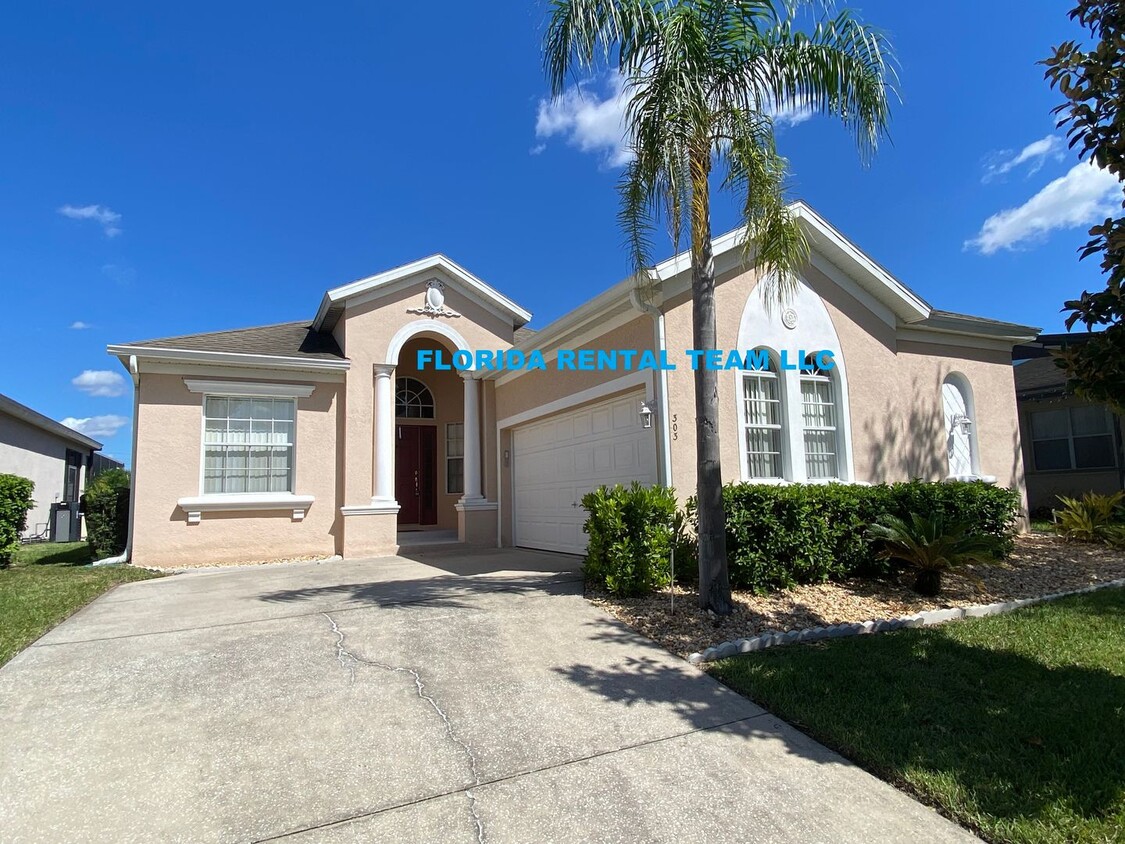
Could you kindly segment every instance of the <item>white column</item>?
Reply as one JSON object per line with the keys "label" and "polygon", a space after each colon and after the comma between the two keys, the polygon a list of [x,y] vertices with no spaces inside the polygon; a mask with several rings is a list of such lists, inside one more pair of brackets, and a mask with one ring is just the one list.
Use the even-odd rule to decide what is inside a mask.
{"label": "white column", "polygon": [[394,450],[395,420],[393,398],[393,384],[394,366],[387,364],[375,364],[375,411],[374,416],[375,438],[375,488],[372,504],[396,505],[394,487]]}
{"label": "white column", "polygon": [[481,465],[479,407],[480,384],[471,371],[464,371],[462,375],[464,383],[463,431],[464,435],[464,492],[461,502],[471,502],[483,500],[481,480]]}

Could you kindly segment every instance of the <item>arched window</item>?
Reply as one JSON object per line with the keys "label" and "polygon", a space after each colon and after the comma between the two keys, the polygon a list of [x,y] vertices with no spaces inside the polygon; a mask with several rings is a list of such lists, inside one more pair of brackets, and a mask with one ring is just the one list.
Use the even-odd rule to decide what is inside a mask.
{"label": "arched window", "polygon": [[435,415],[432,393],[421,381],[410,377],[398,377],[396,381],[395,404],[395,414],[397,418],[433,419]]}
{"label": "arched window", "polygon": [[822,369],[817,366],[817,352],[806,356],[800,380],[802,407],[803,441],[805,455],[806,477],[810,480],[839,479],[838,445],[839,439],[836,393],[831,369]]}
{"label": "arched window", "polygon": [[783,479],[783,405],[780,379],[772,356],[760,355],[759,360],[766,359],[767,368],[746,371],[743,375],[743,408],[742,418],[746,465],[746,476],[751,479]]}

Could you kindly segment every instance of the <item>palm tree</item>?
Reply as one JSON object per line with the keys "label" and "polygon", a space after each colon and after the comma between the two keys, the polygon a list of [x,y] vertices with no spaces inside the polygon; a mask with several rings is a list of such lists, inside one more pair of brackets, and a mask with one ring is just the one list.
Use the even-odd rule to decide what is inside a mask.
{"label": "palm tree", "polygon": [[922,595],[933,596],[939,594],[942,588],[942,572],[970,564],[995,562],[1003,553],[1003,540],[993,535],[969,533],[964,525],[956,523],[947,524],[941,514],[926,516],[911,514],[909,521],[888,515],[869,527],[867,534],[869,540],[883,544],[878,556],[887,559],[898,559],[917,570],[913,589]]}
{"label": "palm tree", "polygon": [[[771,115],[784,110],[808,110],[838,117],[855,136],[862,156],[870,155],[887,127],[892,57],[887,39],[845,10],[832,16],[831,0],[553,0],[544,45],[544,63],[554,97],[561,96],[572,73],[612,68],[622,75],[628,96],[627,124],[633,157],[620,182],[622,204],[619,216],[639,279],[646,279],[651,262],[651,234],[658,217],[669,227],[677,251],[685,226],[690,234],[694,348],[714,350],[716,343],[710,196],[713,168],[720,167],[722,188],[735,192],[741,202],[741,220],[747,228],[743,261],[753,258],[775,284],[778,299],[796,286],[796,274],[808,257],[808,246],[784,199],[786,161],[776,152]],[[695,373],[700,605],[720,614],[731,612],[719,448],[717,372],[700,368]]]}

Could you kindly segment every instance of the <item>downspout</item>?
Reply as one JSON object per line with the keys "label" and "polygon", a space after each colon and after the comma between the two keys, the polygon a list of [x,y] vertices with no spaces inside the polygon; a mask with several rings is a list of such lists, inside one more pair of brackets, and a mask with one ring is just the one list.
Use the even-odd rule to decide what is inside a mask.
{"label": "downspout", "polygon": [[[660,414],[659,426],[661,449],[661,482],[666,486],[671,486],[672,477],[670,420],[668,392],[668,371],[660,367],[656,381]],[[636,309],[653,317],[657,353],[663,358],[666,352],[665,316],[661,305],[657,305],[648,300],[650,297],[644,295],[638,286],[630,294],[631,302]],[[648,273],[650,289],[662,291],[659,278],[651,269]]]}
{"label": "downspout", "polygon": [[128,366],[134,389],[133,415],[131,456],[129,508],[126,546],[122,554],[94,561],[93,566],[111,565],[128,563],[131,557],[133,540],[136,488],[136,469],[138,434],[139,390],[139,369],[136,356],[130,355]]}

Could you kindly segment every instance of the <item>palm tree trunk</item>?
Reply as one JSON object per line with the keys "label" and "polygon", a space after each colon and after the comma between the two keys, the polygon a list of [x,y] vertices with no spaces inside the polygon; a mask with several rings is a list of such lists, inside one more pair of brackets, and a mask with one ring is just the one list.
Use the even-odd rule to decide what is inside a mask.
{"label": "palm tree trunk", "polygon": [[[695,386],[696,425],[699,576],[699,598],[701,607],[724,616],[732,612],[726,545],[725,514],[723,506],[718,419],[718,372],[700,365],[694,372]],[[691,226],[692,230],[692,290],[693,342],[696,350],[716,349],[716,333],[714,291],[715,285],[709,206],[709,179],[711,162],[709,146],[705,146],[692,155],[690,163],[692,186]]]}

